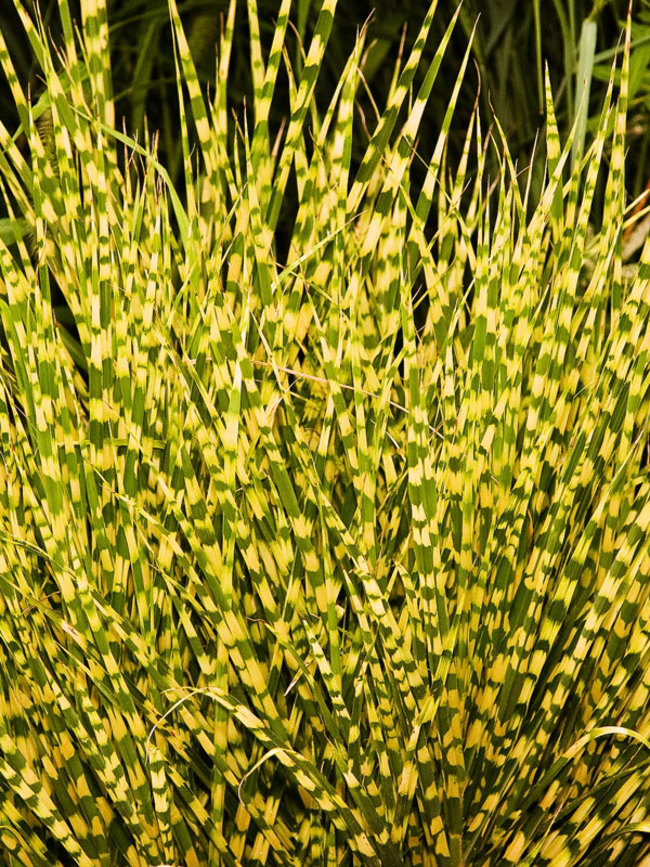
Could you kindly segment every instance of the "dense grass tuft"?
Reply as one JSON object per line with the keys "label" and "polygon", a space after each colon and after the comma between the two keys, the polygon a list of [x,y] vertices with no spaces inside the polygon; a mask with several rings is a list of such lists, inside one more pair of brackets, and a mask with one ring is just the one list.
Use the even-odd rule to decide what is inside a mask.
{"label": "dense grass tuft", "polygon": [[[156,156],[155,136],[137,144],[114,116],[105,0],[83,0],[79,32],[60,0],[64,48],[56,50],[37,18],[21,16],[47,87],[38,104],[22,91],[1,37],[0,62],[13,92],[26,144],[0,124],[0,193],[7,215],[0,236],[0,862],[10,867],[280,865],[641,867],[650,863],[650,682],[650,499],[648,419],[650,376],[650,243],[644,242],[638,262],[624,262],[627,48],[616,92],[612,81],[596,135],[581,152],[559,138],[547,83],[546,178],[539,202],[529,201],[499,130],[486,137],[474,114],[459,164],[447,164],[445,143],[469,53],[465,56],[433,156],[412,178],[418,132],[455,19],[415,92],[412,85],[436,7],[432,3],[411,54],[399,59],[387,105],[364,125],[354,116],[367,34],[362,30],[330,105],[319,112],[313,96],[337,2],[325,0],[299,74],[288,61],[290,0],[281,3],[269,54],[261,48],[255,2],[247,3],[255,101],[237,122],[228,111],[227,78],[235,11],[232,0],[218,47],[218,74],[208,100],[200,87],[175,0],[171,1],[186,183],[176,190]],[[289,76],[290,114],[279,132],[268,124],[278,77]],[[492,182],[485,171],[487,149],[496,147],[502,171]],[[352,165],[352,139],[366,149],[361,164]],[[605,182],[602,209],[594,191]]]}

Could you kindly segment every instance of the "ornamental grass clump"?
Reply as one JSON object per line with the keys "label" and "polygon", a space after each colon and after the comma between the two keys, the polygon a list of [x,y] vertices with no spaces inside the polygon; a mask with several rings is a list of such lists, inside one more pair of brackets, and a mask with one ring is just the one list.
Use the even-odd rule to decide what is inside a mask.
{"label": "ornamental grass clump", "polygon": [[[32,100],[17,80],[9,47],[0,36],[0,61],[22,123],[17,132],[0,125],[0,192],[6,215],[0,236],[0,860],[9,867],[283,865],[639,867],[650,863],[650,606],[650,499],[648,419],[650,376],[650,243],[636,262],[623,262],[627,48],[618,89],[612,81],[595,136],[571,168],[575,133],[562,141],[546,84],[545,181],[539,200],[531,202],[497,126],[491,136],[472,115],[460,160],[450,165],[445,145],[470,49],[461,62],[440,137],[422,166],[415,140],[456,18],[427,68],[415,77],[437,3],[432,4],[412,48],[398,60],[387,106],[360,124],[354,108],[363,82],[364,28],[327,107],[313,96],[337,2],[325,0],[299,69],[289,59],[291,0],[281,2],[270,48],[262,44],[255,1],[247,4],[254,99],[243,114],[230,112],[227,83],[236,9],[231,1],[218,45],[218,73],[207,97],[199,83],[175,0],[170,1],[184,170],[176,185],[158,156],[154,134],[136,137],[115,118],[105,0],[82,0],[80,21],[58,0],[64,44],[53,45],[47,29],[15,0],[46,88]],[[269,120],[280,81],[288,94],[285,123],[278,131]],[[495,180],[485,171],[487,148],[496,148],[503,169]]]}

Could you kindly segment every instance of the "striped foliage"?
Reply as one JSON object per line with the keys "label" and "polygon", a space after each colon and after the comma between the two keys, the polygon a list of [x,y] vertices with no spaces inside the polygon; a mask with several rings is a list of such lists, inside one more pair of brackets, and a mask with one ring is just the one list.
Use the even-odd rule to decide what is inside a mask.
{"label": "striped foliage", "polygon": [[[460,164],[447,165],[445,144],[468,52],[430,160],[413,172],[418,132],[455,19],[427,69],[415,77],[437,4],[431,3],[411,53],[398,60],[387,105],[364,125],[355,114],[365,47],[363,30],[327,107],[313,98],[337,3],[324,0],[299,71],[289,61],[292,3],[281,0],[271,45],[262,44],[255,0],[223,17],[214,87],[202,93],[175,0],[170,0],[184,160],[184,188],[175,190],[156,156],[155,135],[136,143],[114,115],[105,0],[82,0],[80,21],[58,0],[66,45],[54,48],[42,23],[17,6],[47,87],[38,102],[23,92],[1,37],[0,62],[13,93],[28,147],[0,123],[0,192],[11,223],[0,239],[0,859],[8,867],[339,865],[458,867],[462,865],[650,865],[650,683],[650,499],[648,417],[650,377],[650,243],[635,265],[623,268],[626,68],[606,99],[596,137],[571,169],[571,141],[560,142],[547,85],[546,180],[539,202],[529,202],[498,128],[486,138],[478,116],[471,117]],[[227,82],[235,13],[248,15],[254,99],[245,118],[229,113]],[[279,132],[268,124],[279,75],[290,80],[286,124]],[[502,173],[491,181],[483,168],[490,147],[500,153]],[[362,162],[352,164],[352,138],[366,144]],[[607,177],[604,201],[595,198],[598,178]]]}

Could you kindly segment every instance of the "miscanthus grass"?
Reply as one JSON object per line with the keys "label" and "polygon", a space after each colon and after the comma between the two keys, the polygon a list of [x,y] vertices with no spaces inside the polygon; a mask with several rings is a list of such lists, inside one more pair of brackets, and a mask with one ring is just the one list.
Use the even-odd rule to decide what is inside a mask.
{"label": "miscanthus grass", "polygon": [[[545,138],[538,147],[547,175],[539,202],[530,202],[497,128],[489,137],[473,115],[459,164],[447,164],[445,145],[468,49],[437,145],[414,181],[418,130],[454,21],[423,76],[414,77],[436,6],[433,2],[411,52],[397,62],[388,104],[359,126],[354,103],[363,84],[364,29],[328,106],[317,105],[313,94],[337,3],[325,0],[299,70],[289,60],[291,2],[280,3],[271,48],[262,47],[255,1],[247,4],[254,99],[246,114],[231,115],[226,87],[236,5],[231,1],[218,46],[218,74],[208,98],[201,92],[175,1],[170,0],[184,156],[183,187],[175,190],[149,136],[137,143],[114,116],[104,0],[82,0],[79,22],[59,0],[65,45],[53,46],[42,24],[18,7],[46,88],[32,101],[13,72],[10,48],[0,36],[0,62],[15,99],[24,138],[0,125],[0,188],[6,212],[0,243],[0,862],[11,867],[261,865],[436,865],[630,865],[650,864],[650,533],[648,403],[650,380],[650,243],[635,263],[624,263],[627,50],[618,89],[611,85],[596,134],[571,168],[575,134],[561,142],[547,85]],[[271,132],[268,120],[277,81],[289,79],[285,127]],[[287,254],[278,251],[279,220],[294,201]],[[491,182],[483,168],[491,146],[501,155],[502,172]],[[352,141],[366,153],[352,163]]]}

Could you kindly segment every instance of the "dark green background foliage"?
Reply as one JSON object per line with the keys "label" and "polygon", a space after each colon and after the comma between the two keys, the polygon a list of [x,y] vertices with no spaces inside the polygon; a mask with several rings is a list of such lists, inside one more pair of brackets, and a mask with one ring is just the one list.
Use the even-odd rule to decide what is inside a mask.
{"label": "dark green background foliage", "polygon": [[[542,121],[543,66],[547,63],[556,98],[560,131],[566,134],[574,118],[577,63],[582,23],[591,17],[598,25],[597,52],[590,102],[593,110],[601,104],[609,75],[611,57],[621,31],[628,0],[546,0],[466,0],[437,88],[421,130],[419,151],[425,160],[437,135],[467,38],[478,20],[474,44],[475,67],[466,78],[454,121],[456,133],[450,136],[450,149],[459,148],[479,90],[484,118],[493,110],[503,127],[514,155],[527,165]],[[174,177],[180,166],[180,145],[177,135],[177,101],[171,34],[166,0],[114,0],[109,6],[117,110],[131,133],[142,133],[145,115],[150,128],[161,131],[161,150]],[[338,11],[317,91],[317,101],[327,101],[352,46],[358,27],[372,14],[365,76],[377,104],[383,104],[403,35],[407,45],[414,39],[421,22],[422,4],[417,0],[359,0],[345,4]],[[650,175],[646,145],[649,117],[650,79],[646,73],[650,20],[645,3],[637,3],[631,68],[632,112],[630,117],[632,162],[628,170],[629,195],[636,196],[642,191]],[[188,0],[179,4],[201,79],[207,90],[215,74],[215,45],[227,0]],[[240,4],[231,70],[231,107],[240,113],[246,97],[251,95],[245,8]],[[40,85],[26,40],[11,4],[4,3],[0,12],[0,27],[8,36],[18,73],[38,91]],[[309,34],[320,7],[318,0],[301,0],[295,4],[293,54],[299,57],[299,38]],[[431,55],[458,4],[441,0],[434,25],[435,34],[426,51]],[[278,5],[277,0],[261,0],[258,4],[264,37],[269,42]],[[40,3],[44,17],[55,34],[59,23],[55,0]],[[0,116],[5,120],[15,113],[10,94],[4,88],[0,96]],[[281,95],[275,102],[273,121],[279,129],[284,114]],[[371,100],[361,97],[361,111],[372,112]],[[286,78],[278,88],[286,92]],[[24,0],[28,9],[33,0]]]}

